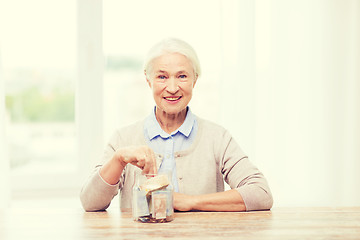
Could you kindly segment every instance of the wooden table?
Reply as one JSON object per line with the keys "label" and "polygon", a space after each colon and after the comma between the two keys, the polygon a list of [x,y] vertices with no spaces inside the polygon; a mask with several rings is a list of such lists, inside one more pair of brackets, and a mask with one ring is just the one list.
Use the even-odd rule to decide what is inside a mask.
{"label": "wooden table", "polygon": [[62,208],[44,206],[35,208],[11,208],[5,211],[0,211],[0,240],[13,239],[45,239],[49,240],[58,239],[66,240],[73,239],[79,240],[84,239],[214,239],[324,239],[360,239],[360,207],[344,208],[276,208],[270,211],[262,211],[235,213],[195,212],[175,213],[175,221],[168,223],[139,223],[132,220],[130,212],[121,212],[117,209],[110,209],[106,212],[84,212],[80,207]]}

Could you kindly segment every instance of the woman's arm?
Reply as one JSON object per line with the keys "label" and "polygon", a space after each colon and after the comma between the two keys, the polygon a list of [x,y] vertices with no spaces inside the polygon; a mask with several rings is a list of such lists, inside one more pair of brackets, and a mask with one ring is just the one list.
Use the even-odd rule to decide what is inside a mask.
{"label": "woman's arm", "polygon": [[195,210],[206,211],[240,211],[267,210],[272,207],[273,201],[270,189],[264,175],[252,164],[228,131],[223,131],[222,134],[216,134],[214,141],[214,154],[218,167],[218,171],[222,174],[225,181],[231,188],[231,190],[207,194],[201,194],[197,195],[196,191],[188,195],[175,193],[174,200],[174,206],[176,210],[183,211]]}
{"label": "woman's arm", "polygon": [[103,165],[100,171],[100,176],[109,184],[113,185],[118,183],[121,176],[124,168],[129,163],[142,169],[144,174],[151,173],[156,173],[157,169],[156,168],[156,162],[155,155],[152,149],[146,146],[136,146],[132,147],[128,147],[122,148],[117,150],[111,159]]}
{"label": "woman's arm", "polygon": [[[189,211],[193,210],[204,211],[240,211],[263,210],[267,210],[272,207],[273,201],[269,186],[263,174],[250,162],[248,158],[243,152],[239,146],[227,131],[224,131],[222,135],[216,133],[214,154],[218,163],[218,171],[220,171],[225,181],[232,189],[224,192],[218,192],[207,194],[201,194],[197,195],[195,190],[191,194],[174,193],[174,209],[181,211]],[[201,172],[206,175],[207,171]]]}
{"label": "woman's arm", "polygon": [[189,211],[193,210],[206,211],[246,211],[246,207],[244,202],[241,196],[237,190],[233,189],[227,191],[201,195],[194,196],[178,193],[174,193],[174,209],[180,211]]}
{"label": "woman's arm", "polygon": [[270,210],[273,204],[273,198],[268,184],[266,179],[256,166],[252,164],[248,158],[243,152],[240,147],[226,130],[220,145],[221,159],[221,171],[224,177],[225,182],[235,191],[241,196],[242,200],[246,207],[246,211],[259,210]]}
{"label": "woman's arm", "polygon": [[87,211],[94,211],[105,210],[110,204],[112,200],[117,194],[121,185],[119,182],[125,167],[128,163],[132,164],[142,169],[144,173],[151,173],[156,172],[156,162],[154,153],[150,148],[146,146],[129,147],[119,148],[116,152],[113,146],[109,146],[105,152],[105,157],[111,157],[102,166],[98,166],[83,187],[80,194],[80,199],[84,209]]}

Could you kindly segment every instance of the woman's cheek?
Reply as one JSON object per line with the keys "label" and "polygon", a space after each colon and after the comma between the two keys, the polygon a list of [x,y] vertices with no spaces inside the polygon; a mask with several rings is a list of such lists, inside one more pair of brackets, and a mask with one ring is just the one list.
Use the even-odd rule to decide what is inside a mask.
{"label": "woman's cheek", "polygon": [[193,83],[191,81],[188,81],[184,82],[179,82],[179,86],[180,88],[188,90],[193,88]]}
{"label": "woman's cheek", "polygon": [[165,87],[165,84],[163,83],[155,83],[153,86],[153,90],[154,94],[158,94],[162,92],[162,91]]}

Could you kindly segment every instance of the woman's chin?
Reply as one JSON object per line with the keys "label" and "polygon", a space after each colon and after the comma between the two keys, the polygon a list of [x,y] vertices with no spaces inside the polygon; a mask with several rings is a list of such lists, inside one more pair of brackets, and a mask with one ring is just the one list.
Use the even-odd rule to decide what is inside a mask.
{"label": "woman's chin", "polygon": [[160,112],[164,113],[162,114],[171,115],[178,115],[182,113],[184,111],[186,111],[186,106],[183,108],[173,106],[167,107],[169,106],[164,106],[166,107],[161,108]]}

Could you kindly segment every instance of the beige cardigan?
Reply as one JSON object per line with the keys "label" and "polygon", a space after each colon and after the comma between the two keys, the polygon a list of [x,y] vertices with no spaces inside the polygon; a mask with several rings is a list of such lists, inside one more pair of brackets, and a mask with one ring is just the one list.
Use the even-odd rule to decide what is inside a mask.
{"label": "beige cardigan", "polygon": [[[191,147],[187,150],[175,153],[176,166],[179,188],[179,193],[194,195],[211,193],[224,191],[224,179],[232,189],[236,189],[241,195],[245,203],[247,211],[270,209],[273,203],[272,195],[266,180],[263,175],[248,159],[239,146],[227,131],[220,126],[209,121],[197,118],[199,126],[197,134]],[[121,204],[120,208],[131,208],[132,198],[132,186],[134,182],[134,171],[141,171],[136,167],[129,163],[125,168],[118,184],[114,185],[109,185],[100,177],[99,172],[101,164],[109,160],[117,149],[125,146],[142,145],[146,144],[143,131],[144,120],[119,130],[114,133],[105,150],[102,163],[96,167],[95,170],[83,187],[80,194],[80,198],[83,206],[86,211],[104,210],[110,205],[111,201],[120,189]],[[157,157],[161,160],[163,156],[159,155]]]}

